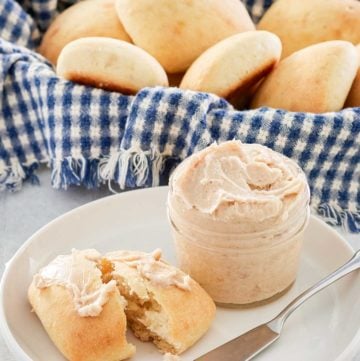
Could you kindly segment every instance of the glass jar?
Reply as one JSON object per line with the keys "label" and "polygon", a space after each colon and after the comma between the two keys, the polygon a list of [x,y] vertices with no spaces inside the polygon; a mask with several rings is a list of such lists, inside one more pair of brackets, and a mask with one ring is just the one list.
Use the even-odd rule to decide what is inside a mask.
{"label": "glass jar", "polygon": [[[309,211],[308,206],[304,211],[302,225],[296,231],[279,234],[274,234],[271,238],[253,234],[221,234],[200,229],[190,235],[186,230],[186,224],[176,225],[172,219],[170,210],[168,215],[175,244],[177,257],[180,268],[198,282],[218,304],[237,304],[237,305],[254,303],[271,298],[281,293],[289,288],[295,280],[298,268],[300,255],[305,231],[309,217]],[[209,243],[198,241],[208,236]],[[216,241],[222,244],[220,247]]]}
{"label": "glass jar", "polygon": [[190,161],[184,161],[188,164],[178,166],[171,178],[168,199],[168,215],[175,244],[179,266],[202,286],[218,304],[229,305],[246,305],[260,302],[274,297],[290,288],[296,278],[305,230],[309,220],[309,188],[300,168],[298,170],[304,180],[300,193],[288,201],[288,208],[286,213],[275,225],[263,223],[246,224],[241,221],[229,222],[229,218],[225,220],[210,217],[204,214],[194,207],[184,206],[184,202],[174,192],[174,183],[177,173],[184,170],[188,165]]}

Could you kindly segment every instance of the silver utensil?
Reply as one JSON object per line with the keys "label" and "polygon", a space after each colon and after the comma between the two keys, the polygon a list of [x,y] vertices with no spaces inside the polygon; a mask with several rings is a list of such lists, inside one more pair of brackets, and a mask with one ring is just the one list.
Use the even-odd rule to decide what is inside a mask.
{"label": "silver utensil", "polygon": [[284,324],[287,319],[297,308],[314,295],[320,291],[346,275],[360,268],[360,249],[354,255],[348,262],[307,290],[302,293],[280,312],[274,319],[251,330],[217,348],[198,358],[194,361],[246,361],[250,360],[279,338]]}

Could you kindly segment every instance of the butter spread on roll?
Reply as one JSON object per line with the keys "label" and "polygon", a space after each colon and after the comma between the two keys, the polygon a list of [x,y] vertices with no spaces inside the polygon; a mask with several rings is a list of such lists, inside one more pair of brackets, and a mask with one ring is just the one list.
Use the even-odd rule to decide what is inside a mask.
{"label": "butter spread on roll", "polygon": [[28,299],[48,334],[61,353],[70,361],[110,361],[127,359],[135,353],[135,347],[126,341],[126,329],[127,323],[124,309],[126,302],[117,289],[115,281],[103,282],[103,276],[99,264],[99,253],[94,250],[88,250],[80,251],[74,249],[70,255],[59,256],[48,265],[43,268],[34,277],[28,291]]}
{"label": "butter spread on roll", "polygon": [[179,270],[161,260],[162,250],[157,249],[151,253],[147,253],[126,251],[118,251],[107,255],[107,259],[113,262],[120,262],[131,268],[136,269],[140,276],[145,278],[153,283],[163,287],[175,286],[183,290],[190,291],[190,277]]}
{"label": "butter spread on roll", "polygon": [[57,257],[34,276],[28,292],[29,301],[53,341],[66,358],[70,360],[95,361],[107,361],[120,360],[130,357],[135,351],[134,346],[127,343],[125,335],[127,324],[141,340],[154,342],[162,352],[181,353],[199,339],[209,328],[215,314],[215,306],[209,295],[194,281],[186,274],[161,259],[161,250],[157,249],[150,253],[135,251],[117,251],[102,255],[94,249],[87,250],[73,250],[70,255],[61,255]]}
{"label": "butter spread on roll", "polygon": [[98,316],[101,312],[105,303],[108,301],[110,294],[116,290],[116,282],[113,280],[107,283],[99,283],[94,287],[93,273],[97,273],[101,277],[100,271],[93,260],[102,257],[96,250],[89,250],[85,253],[74,249],[70,255],[61,255],[57,257],[45,267],[40,270],[34,277],[35,286],[41,289],[49,287],[54,285],[63,286],[71,292],[74,302],[75,309],[81,317],[90,316]]}

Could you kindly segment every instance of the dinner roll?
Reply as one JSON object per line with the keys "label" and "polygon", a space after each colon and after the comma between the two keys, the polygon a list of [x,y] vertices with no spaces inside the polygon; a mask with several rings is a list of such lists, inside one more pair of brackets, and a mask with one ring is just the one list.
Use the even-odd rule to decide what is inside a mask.
{"label": "dinner roll", "polygon": [[359,67],[356,78],[355,79],[350,92],[346,101],[345,107],[360,107],[360,43],[357,47],[358,54],[359,58]]}
{"label": "dinner roll", "polygon": [[208,329],[215,316],[215,304],[207,293],[193,280],[181,271],[162,260],[160,249],[150,253],[146,253],[134,251],[117,251],[106,254],[105,258],[115,266],[111,277],[117,281],[120,292],[127,301],[126,313],[129,325],[137,337],[144,341],[153,341],[161,351],[176,354],[181,353],[195,343]]}
{"label": "dinner roll", "polygon": [[186,73],[180,85],[181,88],[213,93],[229,100],[236,105],[240,105],[244,103],[245,98],[252,86],[256,84],[262,77],[269,73],[279,60],[281,55],[281,43],[278,37],[271,33],[264,31],[250,31],[234,35],[216,44],[204,52],[190,67]]}
{"label": "dinner roll", "polygon": [[263,106],[286,109],[290,111],[309,112],[319,113],[323,112],[336,111],[342,109],[356,74],[358,67],[358,61],[356,48],[351,43],[344,41],[329,41],[310,46],[294,53],[281,61],[275,69],[261,84],[257,90],[251,104],[252,109]]}
{"label": "dinner roll", "polygon": [[313,44],[330,40],[346,40],[358,45],[360,41],[360,1],[356,0],[277,0],[264,15],[258,25],[258,29],[267,30],[276,34],[280,37],[283,45],[283,52],[282,56],[285,57],[298,50]]}
{"label": "dinner roll", "polygon": [[165,72],[157,60],[140,48],[132,44],[120,40],[98,37],[84,38],[76,40],[66,45],[60,54],[57,66],[57,74],[62,77],[68,80],[85,85],[93,86],[107,90],[120,92],[124,94],[135,94],[141,89],[145,87],[162,86],[168,86],[168,80]]}
{"label": "dinner roll", "polygon": [[119,293],[114,280],[103,284],[102,274],[94,258],[99,256],[95,250],[79,251],[74,250],[71,255],[59,256],[47,266],[42,269],[34,277],[28,291],[29,301],[51,339],[65,357],[71,361],[106,361],[123,360],[133,356],[136,347],[127,343],[125,334],[126,330],[126,317],[124,311],[125,301]]}
{"label": "dinner roll", "polygon": [[91,37],[93,36],[114,38],[130,42],[130,38],[124,29],[115,11],[114,4],[115,0],[89,0],[82,1],[68,8],[59,15],[50,26],[44,36],[38,51],[56,66],[57,59],[61,51],[65,45],[74,40],[84,37]]}
{"label": "dinner roll", "polygon": [[159,0],[155,2],[151,0],[116,0],[116,8],[119,16],[126,30],[135,44],[143,48],[157,59],[163,66],[168,73],[175,73],[184,72],[198,56],[208,48],[224,38],[243,31],[254,30],[254,26],[243,4],[238,0],[176,0]]}
{"label": "dinner roll", "polygon": [[189,276],[161,259],[161,250],[157,249],[150,254],[137,251],[117,251],[108,253],[103,256],[94,249],[79,251],[74,249],[71,254],[58,256],[34,276],[28,291],[28,299],[48,334],[63,355],[70,361],[118,361],[131,357],[135,351],[135,347],[127,343],[125,334],[127,323],[141,341],[152,341],[163,353],[179,354],[195,343],[208,329],[215,316],[215,304],[207,293]]}

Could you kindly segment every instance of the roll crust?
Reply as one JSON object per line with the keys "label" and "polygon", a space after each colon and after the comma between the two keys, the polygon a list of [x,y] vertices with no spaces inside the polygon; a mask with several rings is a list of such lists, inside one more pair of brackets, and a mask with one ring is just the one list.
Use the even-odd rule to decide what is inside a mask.
{"label": "roll crust", "polygon": [[[74,294],[66,284],[55,283],[40,287],[37,281],[37,276],[35,276],[28,290],[28,299],[32,307],[51,339],[63,355],[70,361],[106,361],[123,360],[132,356],[135,352],[135,347],[126,341],[126,331],[127,323],[124,311],[124,300],[115,286],[107,296],[107,300],[97,316],[80,316],[74,301]],[[86,278],[86,286],[82,290],[78,289],[81,295],[84,291],[93,296],[95,291],[103,284],[100,270],[80,252],[76,256],[82,263],[81,269],[74,267],[70,270],[73,274],[77,273],[82,278]],[[54,269],[53,265],[50,272]]]}
{"label": "roll crust", "polygon": [[181,0],[156,0],[156,7],[153,0],[116,0],[116,9],[119,17],[129,35],[134,43],[147,51],[159,61],[168,73],[183,73],[199,55],[212,45],[227,37],[243,31],[254,30],[254,26],[243,4],[237,0],[199,0],[195,1]]}
{"label": "roll crust", "polygon": [[33,308],[53,342],[68,360],[75,361],[104,361],[123,360],[132,356],[135,351],[135,347],[127,342],[125,337],[126,327],[126,319],[122,304],[118,293],[114,292],[104,307],[100,315],[96,317],[80,317],[74,309],[71,294],[61,286],[55,286],[45,289],[39,289],[32,284],[29,289],[28,297]]}
{"label": "roll crust", "polygon": [[309,112],[318,113],[334,111],[338,111],[342,109],[355,77],[358,67],[358,62],[356,49],[351,43],[344,41],[330,41],[313,45],[298,51],[281,61],[275,69],[261,84],[257,90],[251,104],[252,109],[264,106],[298,112]]}
{"label": "roll crust", "polygon": [[283,45],[283,52],[282,57],[284,58],[296,51],[316,43],[332,40],[345,40],[357,45],[360,41],[360,1],[354,0],[277,0],[265,14],[258,24],[258,29],[272,32],[279,36]]}
{"label": "roll crust", "polygon": [[98,37],[90,37],[76,40],[66,45],[59,56],[57,67],[57,74],[66,79],[81,84],[118,92],[129,95],[135,94],[141,89],[145,87],[164,86],[168,86],[168,81],[166,73],[157,60],[140,48],[136,46],[120,40]]}
{"label": "roll crust", "polygon": [[38,51],[49,60],[52,64],[56,65],[58,57],[62,49],[69,43],[74,40],[85,37],[108,37],[130,42],[131,41],[115,11],[115,0],[89,0],[79,2],[62,12],[51,24],[44,36]]}
{"label": "roll crust", "polygon": [[234,35],[218,43],[203,53],[190,67],[186,73],[180,85],[181,88],[214,93],[229,100],[236,105],[245,103],[247,97],[251,89],[259,80],[270,72],[280,59],[281,53],[281,42],[277,36],[265,31],[250,31]]}

